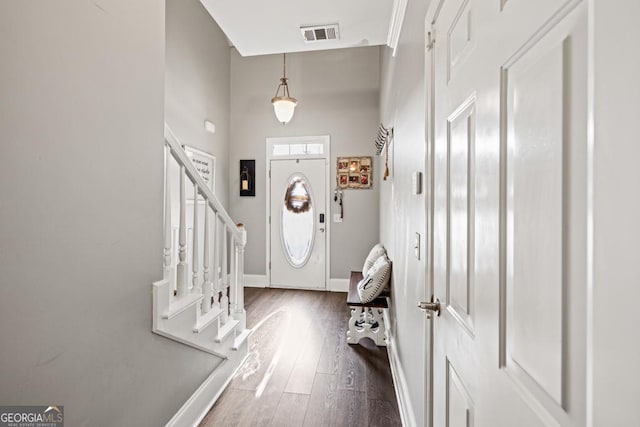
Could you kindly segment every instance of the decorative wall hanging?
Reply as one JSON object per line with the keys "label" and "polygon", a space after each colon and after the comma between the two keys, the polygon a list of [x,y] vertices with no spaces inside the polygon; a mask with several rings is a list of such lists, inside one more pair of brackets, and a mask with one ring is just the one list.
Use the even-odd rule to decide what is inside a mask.
{"label": "decorative wall hanging", "polygon": [[372,188],[373,170],[373,166],[372,157],[369,156],[365,157],[338,157],[337,162],[337,187],[343,189],[368,189]]}
{"label": "decorative wall hanging", "polygon": [[255,160],[240,160],[240,196],[255,196]]}
{"label": "decorative wall hanging", "polygon": [[381,123],[380,123],[378,132],[376,140],[374,142],[376,149],[376,155],[381,155],[384,148],[385,154],[385,170],[383,176],[383,180],[385,180],[390,176],[389,161],[389,146],[393,139],[394,135],[394,131],[393,127],[387,128]]}

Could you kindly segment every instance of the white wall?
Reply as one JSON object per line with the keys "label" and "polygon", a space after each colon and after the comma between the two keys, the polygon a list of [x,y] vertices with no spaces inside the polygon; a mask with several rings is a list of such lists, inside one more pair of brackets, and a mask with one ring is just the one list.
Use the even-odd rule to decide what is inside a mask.
{"label": "white wall", "polygon": [[[378,115],[379,51],[377,47],[360,48],[302,53],[287,55],[287,73],[291,95],[299,100],[294,119],[285,126],[276,121],[270,100],[274,95],[282,73],[282,54],[242,58],[233,48],[231,56],[231,106],[230,193],[231,217],[247,226],[248,240],[245,256],[245,274],[265,274],[266,238],[265,158],[267,137],[321,135],[331,135],[331,191],[335,185],[336,157],[350,155],[375,155],[373,141],[377,132]],[[331,278],[347,278],[350,270],[360,270],[368,251],[378,240],[378,197],[380,185],[376,183],[372,190],[347,190],[344,197],[345,213],[344,223],[331,224]],[[239,197],[239,159],[256,159],[256,197]],[[380,162],[376,159],[374,176],[381,176]],[[332,212],[338,212],[336,203],[332,203]]]}
{"label": "white wall", "polygon": [[[228,183],[229,169],[228,165],[230,90],[230,49],[225,35],[198,0],[166,0],[166,30],[165,119],[175,134],[181,142],[213,154],[216,158],[215,184],[217,196],[224,206],[228,207]],[[215,134],[205,132],[204,119],[214,122],[216,129]]]}
{"label": "white wall", "polygon": [[4,404],[63,404],[68,425],[158,426],[166,422],[218,363],[216,359],[151,333],[151,283],[161,278],[163,159],[164,50],[165,5],[163,0],[140,0],[28,2],[17,0],[0,1],[0,128],[2,132],[0,147],[0,339],[2,346],[0,362],[0,402]]}
{"label": "white wall", "polygon": [[[396,56],[392,57],[390,48],[381,47],[381,120],[386,124],[394,126],[392,179],[381,183],[380,206],[380,239],[387,248],[393,263],[391,310],[392,326],[401,364],[406,375],[407,385],[417,425],[424,425],[424,409],[426,405],[424,389],[425,364],[424,355],[424,316],[416,307],[417,301],[426,301],[425,280],[425,194],[415,195],[411,194],[411,173],[418,170],[425,176],[425,90],[424,67],[424,19],[429,2],[409,2],[401,34]],[[421,235],[421,260],[415,258],[413,249],[415,232]]]}

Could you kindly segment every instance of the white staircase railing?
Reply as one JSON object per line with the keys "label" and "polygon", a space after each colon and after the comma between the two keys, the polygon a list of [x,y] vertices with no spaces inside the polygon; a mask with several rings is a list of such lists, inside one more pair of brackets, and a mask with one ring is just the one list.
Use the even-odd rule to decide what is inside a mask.
{"label": "white staircase railing", "polygon": [[[246,232],[242,224],[236,225],[191,162],[180,143],[165,123],[165,176],[164,221],[164,250],[163,254],[164,280],[154,283],[154,332],[227,359],[219,344],[234,332],[235,339],[231,348],[237,351],[248,335],[244,305],[244,250],[246,243]],[[174,254],[174,226],[171,213],[177,208],[179,212],[177,247],[177,258]],[[187,192],[193,195],[193,214],[188,218]],[[178,203],[173,202],[172,187],[176,188],[173,180],[179,180]],[[174,160],[179,168],[179,179],[169,172]],[[191,243],[188,248],[188,219],[192,220]],[[169,320],[179,316],[184,319],[177,321]],[[191,255],[187,260],[189,247]]]}

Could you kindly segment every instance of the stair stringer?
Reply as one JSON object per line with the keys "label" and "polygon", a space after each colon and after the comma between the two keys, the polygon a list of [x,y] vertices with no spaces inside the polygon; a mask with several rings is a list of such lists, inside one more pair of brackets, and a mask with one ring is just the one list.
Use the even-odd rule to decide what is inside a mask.
{"label": "stair stringer", "polygon": [[[168,315],[171,311],[171,291],[169,281],[165,279],[153,283],[153,332],[157,334],[221,358],[224,360],[229,359],[231,353],[239,351],[235,349],[238,345],[235,341],[236,336],[245,332],[235,330],[220,342],[216,342],[219,326],[219,318],[211,322],[199,332],[194,331],[198,320],[201,298],[197,299],[191,295],[186,297],[192,300],[184,309],[175,314]],[[230,316],[229,321],[235,322]]]}
{"label": "stair stringer", "polygon": [[248,345],[245,339],[236,351],[231,351],[226,359],[221,362],[185,403],[181,407],[166,425],[166,427],[177,427],[196,426],[201,422],[241,367],[248,356]]}

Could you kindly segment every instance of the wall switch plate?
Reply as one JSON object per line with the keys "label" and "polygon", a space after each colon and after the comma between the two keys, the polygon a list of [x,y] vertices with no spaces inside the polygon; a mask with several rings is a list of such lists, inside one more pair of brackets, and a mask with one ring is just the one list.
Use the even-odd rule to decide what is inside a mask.
{"label": "wall switch plate", "polygon": [[414,241],[414,252],[415,256],[419,261],[420,259],[420,234],[416,232],[415,234]]}
{"label": "wall switch plate", "polygon": [[343,221],[343,217],[342,219],[339,213],[333,215],[333,222],[336,223],[342,223]]}
{"label": "wall switch plate", "polygon": [[412,173],[412,194],[416,195],[421,194],[422,190],[422,173],[418,171]]}

